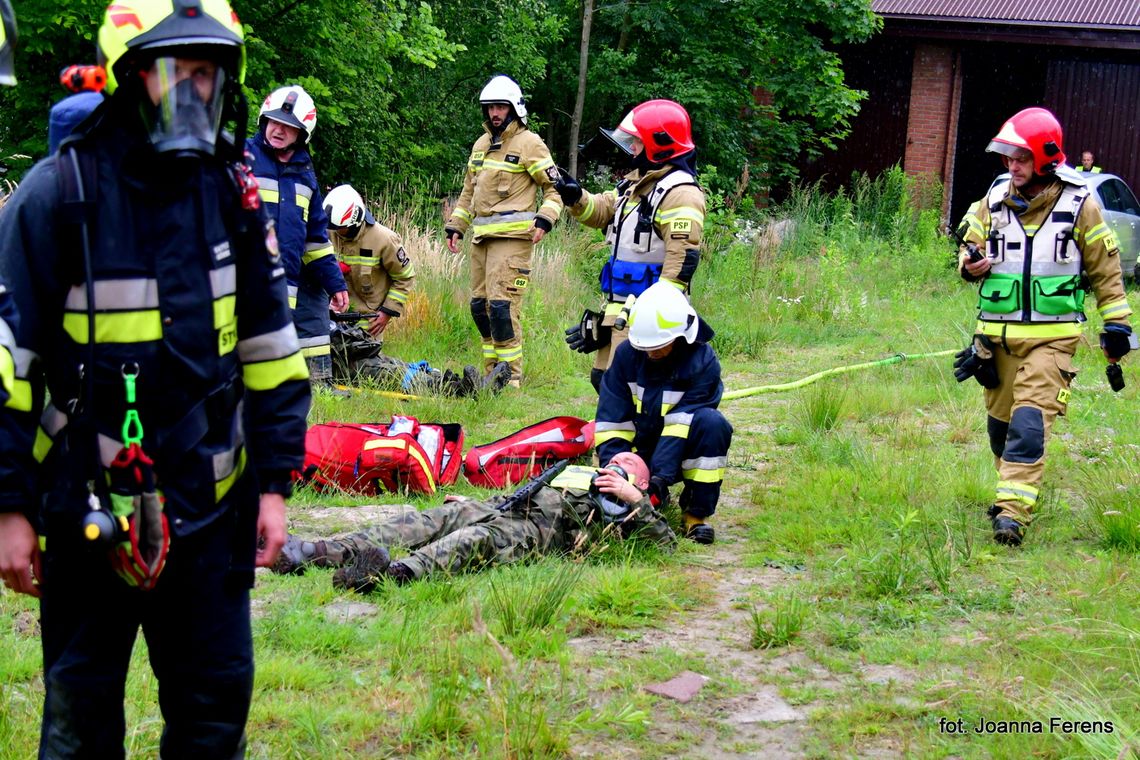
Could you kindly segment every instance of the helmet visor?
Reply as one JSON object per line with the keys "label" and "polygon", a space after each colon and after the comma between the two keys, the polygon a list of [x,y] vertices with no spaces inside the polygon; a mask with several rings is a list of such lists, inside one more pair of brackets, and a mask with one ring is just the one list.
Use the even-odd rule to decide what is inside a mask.
{"label": "helmet visor", "polygon": [[634,156],[641,151],[643,146],[633,122],[633,114],[631,111],[614,130],[600,129],[601,133],[610,140],[627,155]]}
{"label": "helmet visor", "polygon": [[158,152],[178,152],[187,151],[213,155],[221,125],[226,78],[226,70],[212,61],[169,57],[164,56],[156,59],[146,74],[146,89],[154,108],[148,125],[151,142]]}
{"label": "helmet visor", "polygon": [[1032,153],[1026,148],[995,140],[991,140],[987,147],[986,152],[995,153],[1012,158],[1023,158],[1026,156],[1032,157]]}

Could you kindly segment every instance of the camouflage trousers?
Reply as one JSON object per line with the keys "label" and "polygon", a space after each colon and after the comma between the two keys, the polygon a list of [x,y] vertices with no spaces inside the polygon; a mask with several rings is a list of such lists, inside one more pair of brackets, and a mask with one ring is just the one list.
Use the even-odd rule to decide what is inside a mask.
{"label": "camouflage trousers", "polygon": [[411,554],[398,560],[419,580],[434,573],[457,573],[463,570],[518,561],[532,555],[548,552],[555,541],[555,530],[546,520],[499,512],[491,502],[465,501],[420,511],[408,506],[402,512],[364,530],[324,541],[324,565],[337,566],[349,564],[357,554],[369,547],[402,547],[410,550]]}

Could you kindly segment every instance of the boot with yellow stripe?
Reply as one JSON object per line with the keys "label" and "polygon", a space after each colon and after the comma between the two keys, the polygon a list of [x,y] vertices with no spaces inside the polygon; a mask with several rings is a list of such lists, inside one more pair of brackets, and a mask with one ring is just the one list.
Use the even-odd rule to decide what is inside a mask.
{"label": "boot with yellow stripe", "polygon": [[715,532],[712,526],[707,523],[705,518],[695,516],[687,512],[682,513],[683,529],[683,536],[699,544],[708,545],[713,543],[715,539]]}

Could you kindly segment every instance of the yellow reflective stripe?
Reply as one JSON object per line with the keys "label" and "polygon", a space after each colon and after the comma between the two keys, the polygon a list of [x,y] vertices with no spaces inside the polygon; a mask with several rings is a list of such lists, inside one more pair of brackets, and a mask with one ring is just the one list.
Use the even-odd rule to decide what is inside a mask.
{"label": "yellow reflective stripe", "polygon": [[216,502],[220,502],[225,496],[244,471],[247,459],[246,454],[246,450],[242,446],[238,459],[237,465],[230,474],[215,483],[215,498]]}
{"label": "yellow reflective stripe", "polygon": [[1085,243],[1090,244],[1099,240],[1109,235],[1110,231],[1106,224],[1102,222],[1093,227],[1085,236]]}
{"label": "yellow reflective stripe", "polygon": [[635,413],[641,413],[642,409],[642,398],[634,396],[632,399],[634,405]]}
{"label": "yellow reflective stripe", "polygon": [[359,256],[339,255],[338,257],[339,261],[349,265],[377,266],[379,263],[375,257],[367,256]]}
{"label": "yellow reflective stripe", "polygon": [[687,286],[682,282],[671,279],[671,278],[662,277],[658,280],[672,285],[682,292],[684,292]]}
{"label": "yellow reflective stripe", "polygon": [[600,446],[607,441],[611,441],[614,439],[618,439],[632,443],[634,442],[634,431],[606,431],[603,433],[594,433],[594,446]]}
{"label": "yellow reflective stripe", "polygon": [[252,363],[243,364],[242,371],[244,385],[252,391],[261,391],[273,389],[290,380],[308,380],[307,365],[299,351],[281,359]]}
{"label": "yellow reflective stripe", "polygon": [[579,216],[582,216],[587,218],[591,217],[594,211],[595,207],[595,202],[593,196],[587,196],[587,201],[586,206]]}
{"label": "yellow reflective stripe", "polygon": [[213,323],[214,329],[221,329],[232,324],[235,320],[235,316],[236,296],[230,295],[218,299],[213,302]]}
{"label": "yellow reflective stripe", "polygon": [[335,255],[331,244],[327,244],[316,247],[310,250],[306,250],[302,256],[302,264],[308,264],[323,257]]}
{"label": "yellow reflective stripe", "polygon": [[309,214],[309,199],[298,195],[295,198],[295,203],[302,211],[302,219],[307,222]]}
{"label": "yellow reflective stripe", "polygon": [[401,271],[396,273],[388,273],[393,280],[405,280],[413,278],[416,274],[414,264],[410,264]]}
{"label": "yellow reflective stripe", "polygon": [[482,346],[482,351],[484,359],[492,359],[497,358],[498,355],[496,349],[493,344],[487,344],[483,343]]}
{"label": "yellow reflective stripe", "polygon": [[623,430],[611,430],[609,431],[595,432],[595,447],[607,441],[614,439],[619,439],[631,442],[634,440],[635,432]]}
{"label": "yellow reflective stripe", "polygon": [[985,229],[981,221],[974,216],[971,215],[966,218],[966,222],[970,231],[975,233],[979,237],[985,238]]}
{"label": "yellow reflective stripe", "polygon": [[52,437],[41,427],[37,427],[32,453],[36,462],[42,463],[47,456],[54,443]]}
{"label": "yellow reflective stripe", "polygon": [[259,194],[262,201],[268,203],[280,203],[280,194],[278,189],[269,189],[263,186],[259,186]]}
{"label": "yellow reflective stripe", "polygon": [[527,170],[520,165],[508,162],[485,159],[481,168],[485,170],[488,169],[497,169],[511,173],[523,173]]}
{"label": "yellow reflective stripe", "polygon": [[301,348],[301,355],[306,358],[311,357],[325,356],[331,354],[331,348],[329,344],[320,344],[322,345],[306,346]]}
{"label": "yellow reflective stripe", "polygon": [[465,222],[470,222],[473,218],[473,214],[469,211],[461,207],[457,207],[452,210],[452,215]]}
{"label": "yellow reflective stripe", "polygon": [[496,349],[498,357],[501,361],[513,362],[522,359],[523,351],[522,345],[517,347],[509,348],[498,348]]}
{"label": "yellow reflective stripe", "polygon": [[690,469],[682,470],[682,478],[689,481],[705,483],[715,483],[723,481],[724,472],[724,468],[719,468],[710,470],[706,469]]}
{"label": "yellow reflective stripe", "polygon": [[17,378],[13,380],[11,388],[10,396],[6,404],[7,407],[20,412],[30,412],[32,409],[32,384],[27,380]]}
{"label": "yellow reflective stripe", "polygon": [[558,215],[561,209],[561,205],[559,201],[549,200],[545,200],[538,210],[540,215],[544,209],[549,211],[557,218]]}
{"label": "yellow reflective stripe", "polygon": [[533,176],[555,165],[551,158],[544,158],[526,167],[528,172]]}
{"label": "yellow reflective stripe", "polygon": [[1008,323],[984,321],[978,321],[975,332],[989,336],[999,336],[1004,335],[1009,338],[1033,338],[1070,337],[1080,335],[1082,331],[1080,323],[1070,322],[1039,324]]}
{"label": "yellow reflective stripe", "polygon": [[15,380],[15,374],[14,361],[11,354],[7,348],[0,347],[0,386],[11,395]]}
{"label": "yellow reflective stripe", "polygon": [[661,434],[662,437],[669,436],[687,439],[691,425],[685,424],[670,424],[663,427]]}
{"label": "yellow reflective stripe", "polygon": [[295,310],[297,305],[297,295],[289,295],[287,298],[289,308],[292,310]]}
{"label": "yellow reflective stripe", "polygon": [[681,206],[663,210],[659,210],[655,217],[655,221],[660,223],[677,219],[688,219],[703,224],[704,220],[704,214],[696,208],[685,206]]}
{"label": "yellow reflective stripe", "polygon": [[1013,481],[999,481],[996,488],[996,492],[997,500],[1010,499],[1015,500],[1033,506],[1038,498],[1039,490],[1031,485],[1024,483]]}
{"label": "yellow reflective stripe", "polygon": [[386,297],[399,304],[404,304],[408,301],[409,294],[403,291],[395,289],[390,289]]}
{"label": "yellow reflective stripe", "polygon": [[475,224],[475,237],[485,237],[489,235],[495,235],[501,232],[517,232],[530,229],[531,225],[530,220],[518,222],[500,222],[497,224]]}
{"label": "yellow reflective stripe", "polygon": [[1130,315],[1133,311],[1125,298],[1117,301],[1110,302],[1098,307],[1098,312],[1103,319],[1114,319]]}
{"label": "yellow reflective stripe", "polygon": [[408,452],[418,463],[427,477],[429,492],[434,493],[436,489],[436,486],[431,468],[425,460],[418,446],[416,447],[409,447]]}
{"label": "yellow reflective stripe", "polygon": [[498,233],[522,231],[529,230],[532,225],[532,220],[525,220],[514,222],[506,222],[483,225],[475,225],[474,232],[476,236],[483,236],[492,235]]}
{"label": "yellow reflective stripe", "polygon": [[[95,339],[97,343],[137,343],[161,340],[162,336],[161,314],[158,310],[97,313],[95,317]],[[63,327],[73,341],[79,344],[86,344],[88,337],[88,319],[85,313],[66,312],[63,319]]]}

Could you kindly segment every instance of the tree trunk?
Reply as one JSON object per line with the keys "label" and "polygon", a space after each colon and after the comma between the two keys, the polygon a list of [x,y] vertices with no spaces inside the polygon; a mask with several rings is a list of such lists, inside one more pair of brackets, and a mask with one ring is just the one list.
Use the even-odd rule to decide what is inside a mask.
{"label": "tree trunk", "polygon": [[587,81],[589,41],[592,23],[593,7],[593,0],[583,0],[582,30],[580,48],[580,60],[577,95],[571,119],[568,172],[573,176],[577,177],[578,161],[578,148]]}

